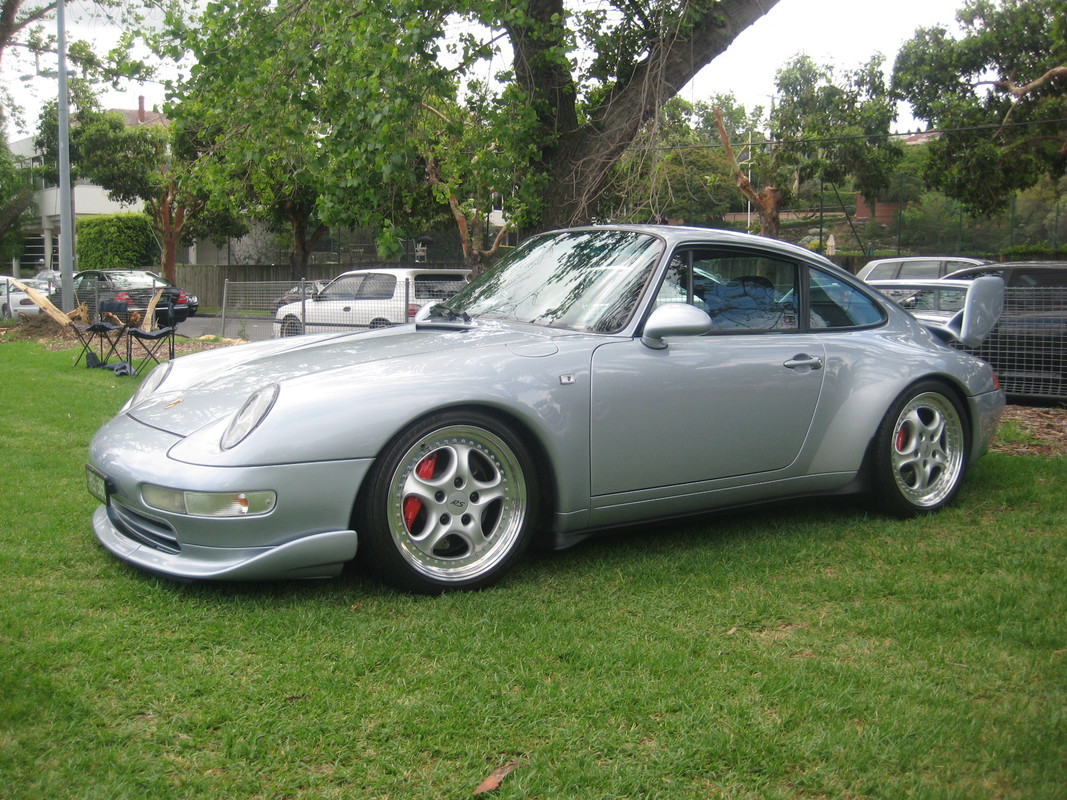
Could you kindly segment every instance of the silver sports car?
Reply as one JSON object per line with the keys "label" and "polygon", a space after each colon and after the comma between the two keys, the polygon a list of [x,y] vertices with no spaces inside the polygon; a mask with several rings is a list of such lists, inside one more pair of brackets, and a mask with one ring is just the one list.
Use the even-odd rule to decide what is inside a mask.
{"label": "silver sports car", "polygon": [[798,496],[864,492],[888,514],[910,515],[934,511],[953,499],[967,468],[987,447],[1005,400],[989,365],[942,342],[946,329],[973,340],[978,326],[990,327],[990,300],[968,299],[955,324],[935,334],[885,297],[815,254],[781,242],[720,231],[671,227],[617,226],[562,230],[533,237],[453,298],[421,310],[413,324],[373,331],[293,337],[217,350],[166,362],[147,377],[134,397],[93,439],[87,467],[88,488],[100,500],[92,525],[107,550],[141,568],[183,579],[255,579],[333,576],[355,558],[397,586],[422,593],[484,586],[501,579],[536,535],[559,548],[600,529]]}

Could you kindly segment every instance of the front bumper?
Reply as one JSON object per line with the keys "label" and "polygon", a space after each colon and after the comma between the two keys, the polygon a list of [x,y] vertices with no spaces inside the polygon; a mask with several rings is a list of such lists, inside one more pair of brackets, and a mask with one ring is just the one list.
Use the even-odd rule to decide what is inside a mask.
{"label": "front bumper", "polygon": [[[344,563],[355,557],[359,537],[350,524],[356,495],[372,460],[368,459],[300,463],[241,468],[223,468],[183,463],[169,457],[168,452],[182,438],[139,424],[124,414],[104,425],[90,446],[89,465],[106,478],[107,502],[95,508],[92,528],[101,544],[114,555],[142,569],[180,579],[251,580],[331,577],[339,574]],[[201,492],[274,490],[278,500],[268,514],[232,517],[193,516],[150,507],[141,495],[144,484]]]}
{"label": "front bumper", "polygon": [[99,505],[93,514],[93,526],[98,539],[104,547],[119,558],[140,568],[176,579],[221,580],[262,580],[333,577],[339,574],[345,562],[354,558],[357,548],[357,534],[351,530],[335,531],[308,535],[280,545],[258,548],[236,548],[184,545],[176,554],[136,539],[122,522],[122,515],[110,505]]}

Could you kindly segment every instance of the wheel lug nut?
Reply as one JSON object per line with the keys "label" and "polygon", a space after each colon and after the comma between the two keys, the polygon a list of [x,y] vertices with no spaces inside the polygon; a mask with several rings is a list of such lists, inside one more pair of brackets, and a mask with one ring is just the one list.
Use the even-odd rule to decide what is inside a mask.
{"label": "wheel lug nut", "polygon": [[470,502],[475,503],[477,503],[479,499],[479,493],[475,492],[470,495]]}
{"label": "wheel lug nut", "polygon": [[448,525],[451,520],[449,514],[441,514],[440,521],[442,525]]}
{"label": "wheel lug nut", "polygon": [[438,502],[443,502],[445,498],[445,495],[443,491],[439,491],[435,493],[435,500]]}

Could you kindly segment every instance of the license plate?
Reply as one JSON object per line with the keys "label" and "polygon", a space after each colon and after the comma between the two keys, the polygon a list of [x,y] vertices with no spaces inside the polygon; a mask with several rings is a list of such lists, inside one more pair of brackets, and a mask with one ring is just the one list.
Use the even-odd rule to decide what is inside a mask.
{"label": "license plate", "polygon": [[89,493],[101,502],[107,505],[109,491],[108,480],[105,475],[87,464],[86,469],[87,486]]}

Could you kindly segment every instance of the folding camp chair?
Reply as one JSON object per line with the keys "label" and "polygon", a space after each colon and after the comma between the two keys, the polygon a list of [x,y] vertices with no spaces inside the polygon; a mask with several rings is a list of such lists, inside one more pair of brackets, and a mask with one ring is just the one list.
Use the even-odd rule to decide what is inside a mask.
{"label": "folding camp chair", "polygon": [[[71,322],[71,326],[79,340],[82,347],[74,363],[75,367],[85,357],[87,366],[91,366],[88,354],[93,352],[94,345],[99,348],[99,362],[96,366],[107,364],[111,357],[119,358],[118,346],[127,328],[124,319],[128,308],[124,303],[102,302],[99,307],[101,318],[87,325]],[[120,321],[117,323],[104,321],[104,315],[112,315]]]}
{"label": "folding camp chair", "polygon": [[[133,375],[139,375],[146,365],[153,363],[159,364],[165,347],[169,359],[174,359],[176,327],[173,304],[169,304],[164,312],[158,314],[155,318],[166,323],[163,327],[149,331],[131,327],[127,332],[127,360],[130,364]],[[150,313],[146,314],[146,323],[153,318],[154,308],[150,308]]]}

